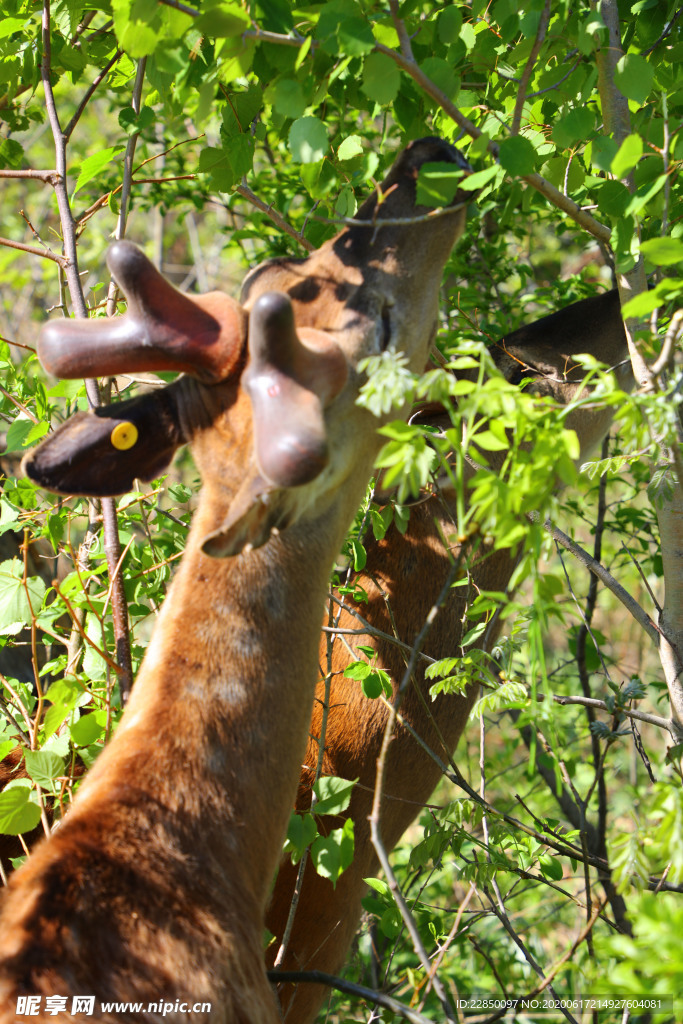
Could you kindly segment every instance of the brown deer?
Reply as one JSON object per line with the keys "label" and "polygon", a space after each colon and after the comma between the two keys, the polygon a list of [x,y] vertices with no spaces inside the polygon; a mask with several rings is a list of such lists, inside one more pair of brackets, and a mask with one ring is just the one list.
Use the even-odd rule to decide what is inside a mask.
{"label": "brown deer", "polygon": [[[406,649],[373,634],[334,636],[329,711],[324,740],[323,774],[358,780],[347,814],[320,822],[323,833],[340,826],[346,816],[355,822],[355,856],[333,888],[330,881],[317,875],[310,861],[305,868],[300,898],[286,952],[278,967],[284,971],[318,971],[338,975],[359,922],[366,878],[377,874],[378,860],[370,838],[368,818],[371,812],[377,763],[389,713],[385,704],[365,698],[358,683],[342,674],[351,661],[365,657],[356,651],[359,646],[375,648],[374,664],[390,673],[395,693],[406,669]],[[434,660],[459,654],[463,632],[473,624],[465,618],[466,607],[479,590],[505,592],[516,564],[515,552],[481,545],[468,556],[455,537],[455,492],[445,484],[431,498],[412,507],[405,536],[393,525],[382,540],[367,539],[367,565],[353,580],[368,594],[368,602],[358,606],[361,617],[378,631],[412,646],[447,578],[454,557],[466,556],[468,586],[452,590],[433,623],[422,651]],[[586,351],[615,370],[621,388],[633,385],[617,291],[576,303],[510,334],[490,349],[499,370],[513,383],[531,379],[529,390],[566,406],[578,393],[584,374],[573,357]],[[404,726],[397,725],[384,771],[381,835],[385,848],[390,851],[427,801],[441,777],[441,769]],[[400,716],[447,763],[464,729],[480,688],[473,682],[463,696],[441,695],[432,701],[422,662],[401,701]],[[281,866],[265,921],[276,939],[267,953],[270,966],[283,938],[298,871],[288,860]],[[313,1020],[327,990],[318,984],[281,985],[280,998],[287,1024],[307,1024]],[[297,810],[308,810],[317,760],[325,687],[319,681],[297,801]],[[611,413],[596,406],[594,411],[583,407],[570,415],[567,424],[578,432],[583,457],[600,442],[609,429]],[[337,592],[333,597],[332,617],[339,628],[360,630],[361,623]],[[452,424],[445,409],[432,406],[415,415],[421,421],[446,430]],[[501,629],[498,619],[475,646],[491,650]],[[504,453],[486,453],[492,466],[501,465]],[[322,638],[319,663],[327,666],[327,640]]]}
{"label": "brown deer", "polygon": [[[204,483],[185,553],[119,729],[89,774],[62,824],[11,879],[0,916],[0,1021],[14,1021],[18,997],[41,996],[37,1020],[71,1019],[72,997],[95,995],[94,1020],[187,1021],[235,1024],[273,1024],[281,1017],[265,972],[261,943],[264,912],[297,785],[315,686],[320,620],[329,573],[369,477],[379,444],[376,419],[355,404],[362,378],[359,360],[384,350],[405,352],[413,369],[423,368],[435,329],[440,272],[466,221],[462,194],[449,211],[419,225],[399,222],[429,212],[416,203],[416,177],[424,162],[445,162],[468,171],[457,149],[434,138],[409,145],[351,225],[304,260],[273,260],[247,275],[240,304],[218,293],[191,299],[172,290],[136,248],[119,242],[110,250],[109,266],[129,301],[127,316],[111,321],[64,321],[47,327],[40,348],[43,365],[59,375],[92,376],[144,369],[180,369],[188,374],[160,391],[71,418],[27,458],[27,475],[58,492],[108,496],[129,490],[135,478],[150,479],[162,471],[179,445],[189,440]],[[56,1017],[46,1010],[46,996],[63,997]],[[103,1005],[126,1000],[143,1004],[134,1010]]]}

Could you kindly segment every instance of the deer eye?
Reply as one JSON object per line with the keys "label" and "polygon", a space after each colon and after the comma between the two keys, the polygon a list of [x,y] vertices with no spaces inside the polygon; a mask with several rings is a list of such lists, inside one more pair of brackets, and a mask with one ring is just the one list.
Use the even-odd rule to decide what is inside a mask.
{"label": "deer eye", "polygon": [[390,309],[389,305],[385,305],[382,310],[381,318],[382,322],[382,335],[380,345],[381,351],[386,351],[390,344],[392,335]]}

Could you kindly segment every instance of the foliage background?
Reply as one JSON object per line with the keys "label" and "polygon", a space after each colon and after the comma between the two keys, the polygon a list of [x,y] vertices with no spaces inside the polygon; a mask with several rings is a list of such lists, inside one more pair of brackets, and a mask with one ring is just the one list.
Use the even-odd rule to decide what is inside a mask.
{"label": "foliage background", "polygon": [[[340,0],[319,4],[264,0],[204,3],[196,10],[170,0],[106,0],[100,3],[3,0],[0,4],[1,334],[0,416],[6,434],[0,523],[3,756],[22,743],[27,773],[0,792],[0,830],[8,837],[47,827],[46,805],[66,806],[82,763],[88,766],[110,734],[122,704],[114,665],[135,672],[185,538],[198,481],[186,452],[165,479],[106,508],[40,493],[17,473],[21,454],[87,398],[82,383],[46,380],[33,353],[38,323],[57,308],[104,315],[116,307],[103,256],[111,237],[130,236],[183,289],[236,291],[245,268],[270,255],[303,254],[339,229],[407,140],[434,133],[456,142],[475,168],[476,209],[443,278],[441,345],[487,340],[617,280],[624,297],[641,294],[632,307],[644,387],[633,397],[604,395],[615,407],[619,436],[552,513],[643,606],[640,622],[624,611],[608,587],[594,593],[585,570],[530,526],[517,537],[529,552],[527,583],[508,612],[507,678],[464,739],[456,763],[470,790],[445,782],[392,859],[426,947],[451,998],[517,998],[533,992],[550,977],[557,995],[676,996],[682,989],[683,808],[680,792],[676,636],[681,637],[676,533],[680,371],[677,350],[683,250],[679,167],[683,155],[680,9],[671,0],[438,3],[434,0]],[[349,978],[387,988],[435,1021],[442,1014],[385,882],[375,881]],[[363,999],[335,994],[325,1020],[380,1020]],[[548,417],[535,446],[552,459],[559,425]],[[665,622],[674,655],[647,623],[663,606]],[[419,461],[406,441],[396,462],[407,472]],[[22,838],[3,848],[4,869],[21,854]],[[665,727],[628,717],[637,708],[661,718]],[[133,390],[141,381],[118,378],[114,390]],[[103,382],[94,400],[108,401],[112,383]],[[497,1008],[484,1006],[478,1019],[495,1019]],[[676,1019],[671,1002],[657,1020]],[[585,701],[561,706],[552,695]],[[620,1010],[600,1019],[628,1019]]]}

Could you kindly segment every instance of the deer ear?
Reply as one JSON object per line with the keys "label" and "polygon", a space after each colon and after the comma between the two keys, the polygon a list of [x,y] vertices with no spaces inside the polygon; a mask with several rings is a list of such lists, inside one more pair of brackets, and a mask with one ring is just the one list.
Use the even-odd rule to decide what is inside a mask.
{"label": "deer ear", "polygon": [[166,388],[125,402],[72,416],[23,459],[22,467],[27,476],[39,485],[57,493],[105,497],[120,495],[132,489],[135,478],[148,482],[159,475],[170,462],[177,448],[185,442],[173,389]]}

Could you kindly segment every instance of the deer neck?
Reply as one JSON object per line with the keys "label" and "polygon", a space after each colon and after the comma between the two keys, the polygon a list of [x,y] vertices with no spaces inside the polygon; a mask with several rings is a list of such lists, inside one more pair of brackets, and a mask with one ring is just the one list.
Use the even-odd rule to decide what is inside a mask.
{"label": "deer neck", "polygon": [[116,807],[119,795],[134,777],[136,786],[180,831],[179,844],[202,845],[212,851],[211,862],[224,865],[232,883],[248,887],[257,903],[264,906],[269,881],[274,875],[302,761],[317,669],[317,649],[325,594],[331,565],[341,543],[349,514],[345,502],[326,508],[316,521],[291,527],[257,550],[228,559],[212,559],[201,552],[202,541],[222,520],[225,509],[204,498],[195,516],[184,558],[165,602],[120,728],[94,767],[72,812],[86,820],[98,806]]}

